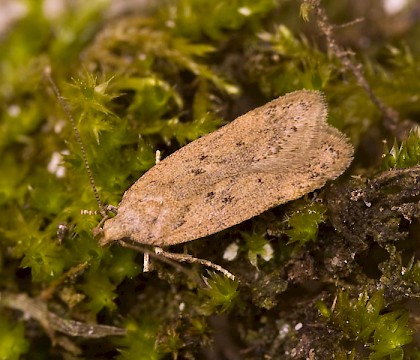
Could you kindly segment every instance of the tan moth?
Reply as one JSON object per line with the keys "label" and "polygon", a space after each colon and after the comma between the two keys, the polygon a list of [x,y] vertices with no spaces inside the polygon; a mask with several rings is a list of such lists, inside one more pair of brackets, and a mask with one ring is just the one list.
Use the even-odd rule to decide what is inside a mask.
{"label": "tan moth", "polygon": [[227,125],[186,145],[154,166],[126,191],[118,207],[118,215],[104,222],[101,246],[115,241],[130,240],[140,244],[160,246],[165,246],[183,243],[215,233],[240,223],[276,206],[298,198],[321,187],[329,180],[334,179],[344,172],[352,160],[353,147],[342,133],[327,124],[327,105],[323,94],[317,91],[299,90],[278,98],[239,117]]}
{"label": "tan moth", "polygon": [[[249,219],[273,207],[298,198],[321,187],[329,180],[333,180],[344,172],[353,159],[353,148],[344,134],[327,124],[327,105],[324,95],[320,91],[304,90],[296,91],[280,97],[239,117],[227,125],[190,143],[158,163],[137,180],[124,194],[115,217],[109,219],[99,198],[80,135],[67,105],[50,75],[48,67],[45,72],[73,128],[91,184],[103,218],[103,226],[98,235],[102,246],[115,241],[130,247],[126,240],[145,245],[154,245],[157,253],[167,258],[180,261],[197,262],[216,269],[232,279],[233,275],[221,267],[206,260],[194,258],[188,255],[165,252],[158,247],[184,243],[218,232]],[[147,254],[151,253],[147,249],[135,247]]]}

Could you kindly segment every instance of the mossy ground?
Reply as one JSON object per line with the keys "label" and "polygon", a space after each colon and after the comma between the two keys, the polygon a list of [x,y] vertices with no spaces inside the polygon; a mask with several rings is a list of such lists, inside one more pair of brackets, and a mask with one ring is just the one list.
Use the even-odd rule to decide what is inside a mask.
{"label": "mossy ground", "polygon": [[[419,273],[419,133],[414,129],[406,140],[394,139],[401,133],[384,125],[384,115],[328,47],[315,21],[313,2],[269,0],[251,1],[168,0],[115,16],[108,1],[76,1],[62,11],[49,16],[40,1],[21,1],[27,11],[0,34],[0,208],[0,359],[297,359],[420,359],[417,341]],[[329,122],[348,135],[357,151],[352,166],[337,182],[301,199],[279,207],[228,230],[170,250],[188,253],[224,266],[240,280],[233,281],[195,265],[173,266],[153,260],[154,272],[142,273],[142,254],[116,245],[100,249],[91,232],[101,217],[81,215],[80,210],[97,208],[74,133],[43,73],[49,67],[77,123],[102,202],[117,205],[124,191],[154,163],[156,149],[164,156],[255,107],[285,93],[302,88],[323,90],[329,103]],[[420,43],[419,6],[414,0],[396,14],[385,13],[381,1],[322,1],[331,23],[342,25],[363,16],[364,21],[333,29],[338,43],[354,52],[353,60],[360,62],[367,82],[379,98],[398,113],[400,119],[418,123],[420,111]],[[222,259],[228,245],[238,253],[233,261]],[[127,335],[104,337],[126,328]],[[112,325],[86,329],[85,324]]]}

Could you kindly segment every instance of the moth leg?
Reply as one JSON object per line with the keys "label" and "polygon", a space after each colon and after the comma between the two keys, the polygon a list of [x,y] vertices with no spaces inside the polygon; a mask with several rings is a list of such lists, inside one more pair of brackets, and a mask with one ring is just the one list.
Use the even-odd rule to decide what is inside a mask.
{"label": "moth leg", "polygon": [[149,272],[153,270],[152,265],[150,261],[150,254],[148,253],[144,253],[143,256],[143,272]]}
{"label": "moth leg", "polygon": [[[143,272],[150,272],[152,269],[152,265],[150,261],[150,257],[149,253],[144,253],[143,266]],[[160,150],[156,150],[155,155],[155,165],[157,165],[161,160],[161,154]],[[156,247],[155,249],[155,253],[157,253]]]}
{"label": "moth leg", "polygon": [[161,154],[160,150],[156,150],[155,155],[155,165],[157,165],[161,160]]}
{"label": "moth leg", "polygon": [[203,259],[196,258],[188,254],[173,253],[164,251],[163,248],[155,247],[155,253],[166,258],[180,262],[197,263],[202,265],[213,269],[220,272],[231,280],[235,280],[235,276],[227,270],[222,267],[207,260]]}
{"label": "moth leg", "polygon": [[196,276],[186,269],[183,268],[179,262],[180,261],[175,261],[163,256],[157,255],[155,252],[137,244],[134,245],[129,242],[123,240],[119,240],[121,241],[118,241],[121,246],[140,252],[144,254],[148,253],[148,254],[151,258],[155,258],[160,261],[166,263],[181,272],[190,277],[195,281],[200,281],[201,279]]}

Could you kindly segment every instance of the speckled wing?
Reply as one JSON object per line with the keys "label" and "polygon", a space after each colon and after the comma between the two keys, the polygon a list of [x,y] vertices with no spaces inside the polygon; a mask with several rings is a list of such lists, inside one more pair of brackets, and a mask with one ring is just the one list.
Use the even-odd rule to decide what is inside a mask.
{"label": "speckled wing", "polygon": [[352,159],[353,149],[342,133],[326,124],[327,110],[323,94],[316,91],[302,90],[285,95],[245,114],[222,128],[191,143],[169,156],[147,172],[125,193],[118,209],[118,214],[104,223],[104,243],[127,238],[140,243],[161,246],[183,243],[217,232],[242,222],[259,214],[270,208],[297,198],[324,185],[326,181],[337,177],[347,168]]}

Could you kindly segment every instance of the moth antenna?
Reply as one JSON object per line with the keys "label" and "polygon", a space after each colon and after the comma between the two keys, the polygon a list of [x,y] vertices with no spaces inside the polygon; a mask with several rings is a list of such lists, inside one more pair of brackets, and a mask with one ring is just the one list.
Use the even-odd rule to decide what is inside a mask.
{"label": "moth antenna", "polygon": [[90,185],[94,194],[96,201],[98,205],[100,214],[104,217],[107,217],[106,212],[102,203],[99,196],[95,183],[94,179],[93,174],[90,167],[80,133],[77,127],[73,117],[70,111],[67,103],[61,94],[58,87],[52,78],[51,73],[51,67],[45,67],[44,74],[50,83],[63,110],[71,125],[77,142],[80,148],[85,168],[89,179]]}

